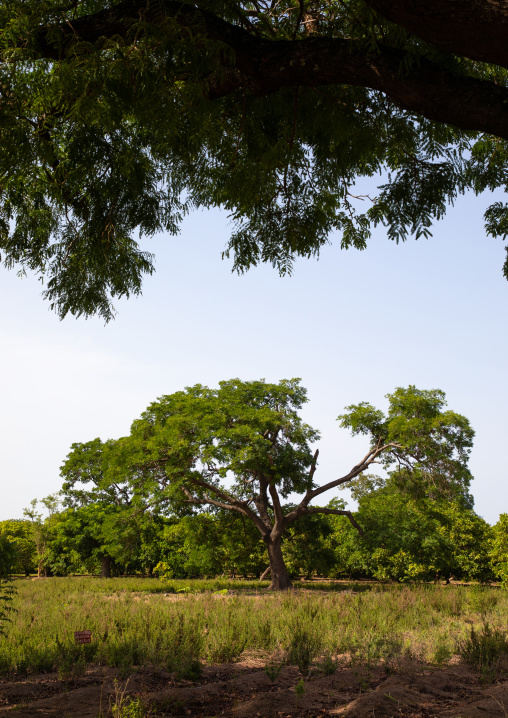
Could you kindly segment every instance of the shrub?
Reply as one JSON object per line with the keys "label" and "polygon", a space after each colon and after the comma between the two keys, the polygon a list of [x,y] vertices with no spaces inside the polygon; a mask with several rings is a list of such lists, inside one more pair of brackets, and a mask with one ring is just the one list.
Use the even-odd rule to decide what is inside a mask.
{"label": "shrub", "polygon": [[312,661],[316,658],[320,651],[321,647],[321,641],[316,631],[314,631],[312,626],[297,626],[293,628],[291,637],[286,650],[286,662],[291,665],[297,665],[302,675],[307,675],[309,671]]}
{"label": "shrub", "polygon": [[491,683],[495,677],[498,664],[500,658],[508,653],[508,641],[505,633],[498,629],[492,629],[488,623],[484,623],[480,631],[476,631],[472,625],[469,636],[458,644],[458,652],[460,656],[466,663],[480,672],[484,680]]}

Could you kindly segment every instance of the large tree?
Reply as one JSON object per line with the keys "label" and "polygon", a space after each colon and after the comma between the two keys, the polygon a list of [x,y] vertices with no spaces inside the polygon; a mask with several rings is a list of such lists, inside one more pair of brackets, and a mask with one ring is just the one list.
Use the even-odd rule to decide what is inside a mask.
{"label": "large tree", "polygon": [[[445,395],[439,391],[421,391],[411,387],[397,390],[388,396],[390,405],[387,415],[365,403],[348,407],[340,419],[341,425],[369,437],[369,447],[364,457],[346,473],[320,486],[315,483],[318,453],[310,447],[319,437],[318,432],[303,421],[298,412],[306,401],[306,392],[297,380],[284,380],[276,384],[236,379],[220,383],[218,390],[199,385],[162,397],[151,405],[133,425],[129,436],[106,443],[102,460],[96,457],[105,492],[109,485],[125,486],[132,496],[133,505],[178,511],[185,507],[212,507],[238,513],[253,522],[266,546],[271,570],[271,589],[283,589],[292,586],[282,553],[282,540],[289,527],[303,517],[314,514],[345,515],[358,530],[362,530],[351,512],[342,508],[324,507],[314,504],[324,493],[349,482],[376,463],[382,462],[386,468],[397,466],[398,479],[410,491],[425,495],[462,495],[471,477],[466,465],[473,435],[467,419],[451,411],[445,411]],[[76,444],[68,458],[78,477],[82,445]],[[298,503],[283,503],[296,494],[302,495]]]}
{"label": "large tree", "polygon": [[[508,132],[508,3],[467,0],[222,0],[186,2],[171,0],[4,0],[0,5],[0,247],[5,265],[31,269],[46,279],[45,295],[59,313],[112,315],[112,297],[139,293],[143,274],[153,272],[153,258],[141,249],[134,237],[164,230],[175,232],[184,213],[194,207],[222,207],[231,215],[235,229],[224,251],[240,272],[261,261],[269,261],[282,272],[290,271],[294,257],[315,255],[334,229],[340,231],[342,247],[365,248],[372,226],[383,223],[391,240],[428,236],[430,226],[462,192],[507,187],[506,161]],[[508,205],[496,201],[485,213],[487,233],[504,237],[508,231]],[[362,180],[384,171],[383,184],[368,198]]]}

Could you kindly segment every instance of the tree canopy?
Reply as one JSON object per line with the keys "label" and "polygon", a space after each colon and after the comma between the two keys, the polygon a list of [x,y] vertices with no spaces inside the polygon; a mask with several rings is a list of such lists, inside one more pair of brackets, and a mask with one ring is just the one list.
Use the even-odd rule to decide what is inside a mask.
{"label": "tree canopy", "polygon": [[[466,418],[446,409],[444,392],[419,390],[411,386],[388,395],[390,411],[386,414],[366,403],[349,406],[339,420],[342,426],[370,437],[367,452],[348,472],[322,485],[315,483],[319,451],[312,451],[312,445],[319,437],[319,433],[303,421],[299,412],[307,400],[306,391],[296,379],[272,383],[234,379],[220,382],[218,390],[199,385],[157,399],[133,424],[129,436],[103,443],[97,440],[84,444],[74,444],[62,469],[67,488],[91,481],[96,485],[92,492],[103,497],[129,494],[131,510],[143,511],[152,508],[174,514],[207,507],[238,514],[254,525],[266,547],[270,564],[273,589],[283,589],[291,585],[282,550],[283,538],[295,522],[311,532],[316,529],[307,518],[317,514],[345,516],[361,534],[362,529],[351,512],[338,505],[321,506],[316,503],[324,493],[347,484],[376,464],[383,463],[400,486],[415,495],[461,499],[468,496],[467,490],[471,476],[466,466],[474,434]],[[289,503],[295,494],[300,495],[298,503]]]}
{"label": "tree canopy", "polygon": [[358,502],[358,509],[354,516],[364,529],[363,537],[338,520],[333,519],[336,525],[332,542],[336,548],[336,562],[333,570],[338,574],[404,581],[446,579],[455,578],[486,582],[494,577],[491,566],[492,548],[492,528],[472,510],[470,501],[445,497],[416,496],[409,486],[409,491],[392,475],[386,479],[376,476],[362,475],[348,485],[352,495]]}
{"label": "tree canopy", "polygon": [[[142,250],[137,238],[163,231],[176,232],[185,213],[196,207],[223,207],[233,220],[233,231],[224,251],[239,273],[260,262],[271,262],[281,273],[290,272],[294,257],[316,255],[334,231],[340,234],[341,247],[364,248],[374,226],[384,224],[392,241],[429,236],[432,221],[440,218],[460,193],[507,187],[508,10],[503,3],[486,4],[476,0],[297,0],[211,1],[139,0],[4,0],[0,6],[0,249],[5,266],[37,272],[46,283],[44,293],[58,313],[112,316],[112,299],[140,292],[143,275],[153,271],[153,257]],[[497,201],[485,212],[486,233],[504,238],[508,230],[508,204]],[[361,181],[384,173],[376,193],[367,197]]]}

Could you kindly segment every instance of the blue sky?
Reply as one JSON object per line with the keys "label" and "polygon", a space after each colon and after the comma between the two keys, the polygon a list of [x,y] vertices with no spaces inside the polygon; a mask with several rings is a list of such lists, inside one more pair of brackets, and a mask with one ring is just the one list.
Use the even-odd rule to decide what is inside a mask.
{"label": "blue sky", "polygon": [[143,296],[118,303],[118,318],[105,327],[100,319],[58,319],[41,298],[42,285],[33,277],[19,279],[14,271],[0,270],[2,399],[0,409],[2,498],[0,520],[19,517],[32,498],[41,498],[60,489],[59,467],[73,442],[120,437],[128,432],[131,422],[157,397],[196,383],[214,386],[223,378],[276,380],[300,376],[310,395],[304,418],[322,433],[317,481],[322,484],[347,472],[366,451],[365,439],[351,437],[334,421],[345,405],[365,400],[385,409],[385,395],[396,387],[414,384],[421,389],[439,388],[446,391],[449,407],[467,416],[477,433],[470,465],[475,478],[472,488],[478,513],[492,523],[508,508],[508,481],[504,457],[506,408],[508,401],[505,366],[508,349],[505,314],[508,303],[508,284],[500,273],[505,254],[502,242],[485,236],[481,217],[489,199],[465,196],[434,229],[434,237],[397,246],[387,240],[383,228],[376,229],[366,251],[340,251],[338,238],[323,250],[320,260],[298,260],[292,277],[280,278],[270,266],[258,267],[242,277],[231,274],[231,262],[219,257],[231,230],[224,212],[197,212],[186,219],[179,237],[158,236],[142,243],[156,254],[156,275],[145,279]]}

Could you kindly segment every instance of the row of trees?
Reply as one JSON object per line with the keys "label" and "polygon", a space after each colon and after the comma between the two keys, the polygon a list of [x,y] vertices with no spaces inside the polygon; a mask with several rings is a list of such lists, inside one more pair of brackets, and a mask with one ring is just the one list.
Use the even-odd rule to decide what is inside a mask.
{"label": "row of trees", "polygon": [[[63,486],[59,496],[50,496],[42,501],[50,516],[43,520],[34,501],[23,522],[4,522],[1,530],[16,544],[20,570],[33,571],[35,557],[39,574],[47,570],[57,574],[95,570],[100,561],[102,575],[110,575],[112,564],[119,571],[161,572],[173,576],[213,575],[227,572],[259,575],[271,571],[272,589],[288,588],[293,574],[387,578],[403,580],[454,576],[487,581],[506,574],[506,514],[493,529],[474,513],[469,486],[472,477],[467,466],[474,433],[466,418],[447,409],[443,391],[423,391],[411,386],[388,395],[389,407],[386,414],[365,402],[349,406],[339,418],[341,426],[368,437],[368,452],[351,470],[321,486],[316,483],[318,452],[310,448],[320,435],[298,415],[307,395],[297,379],[273,384],[235,380],[223,382],[215,390],[199,385],[156,400],[133,425],[129,436],[104,442],[99,439],[73,446],[62,468]],[[338,497],[324,505],[315,503],[326,491],[350,488],[359,508],[353,514]],[[384,478],[368,472],[372,464],[382,464]]]}
{"label": "row of trees", "polygon": [[[368,578],[411,581],[455,578],[480,581],[508,580],[508,514],[502,514],[497,524],[492,527],[469,507],[456,502],[409,498],[391,481],[363,475],[354,482],[352,492],[359,503],[355,518],[362,527],[362,536],[345,517],[319,514],[306,517],[288,531],[282,543],[284,561],[291,577]],[[37,513],[35,518],[0,522],[0,540],[9,542],[12,571],[19,574],[62,575],[84,573],[157,575],[172,578],[215,576],[262,576],[269,564],[267,552],[254,525],[243,517],[220,509],[180,516],[166,517],[156,513],[132,515],[128,510],[109,509],[96,503],[85,506],[55,511],[43,521]],[[343,500],[333,499],[329,508],[345,508]]]}

